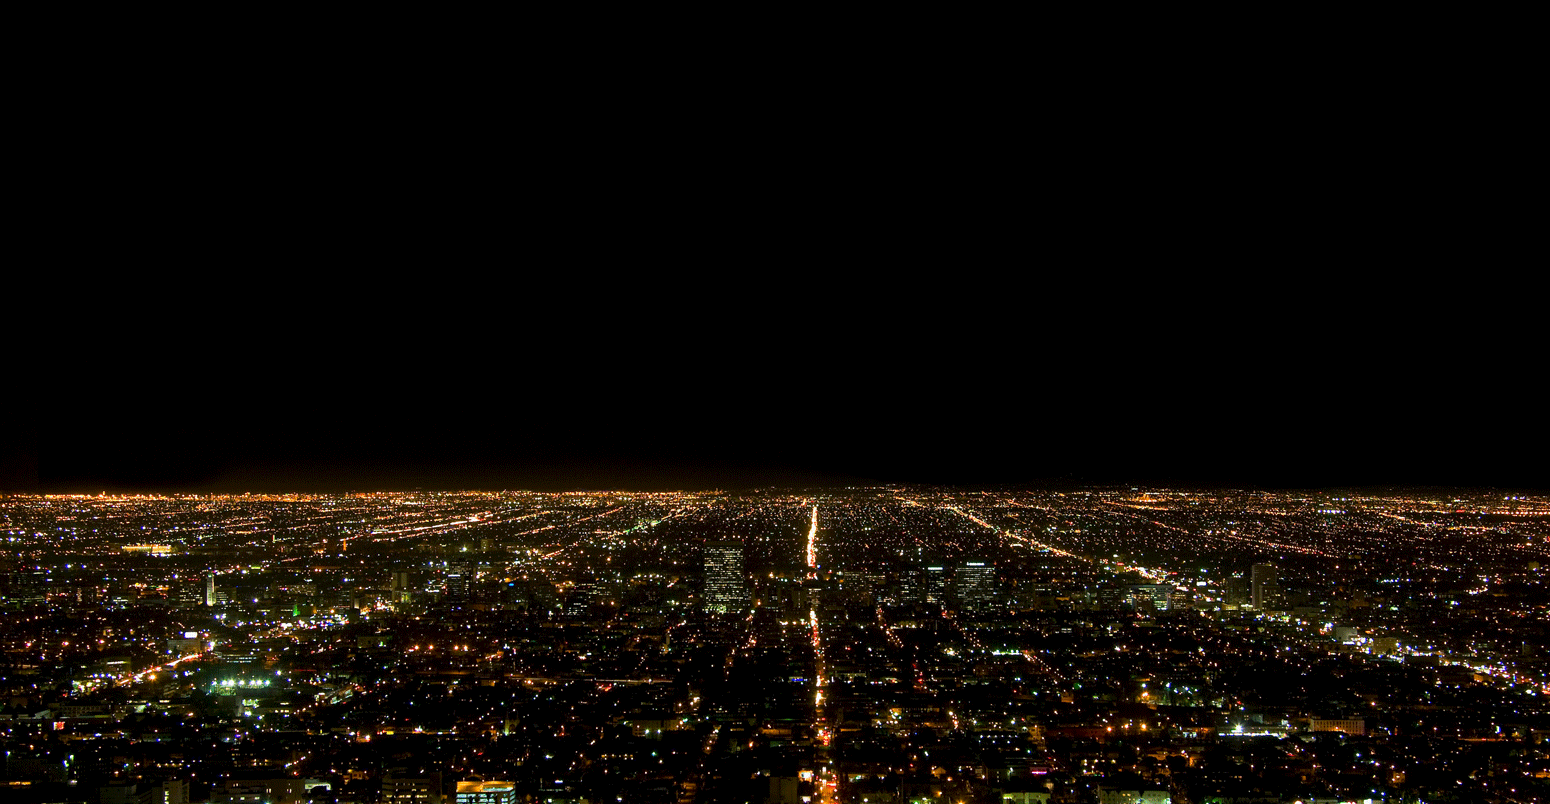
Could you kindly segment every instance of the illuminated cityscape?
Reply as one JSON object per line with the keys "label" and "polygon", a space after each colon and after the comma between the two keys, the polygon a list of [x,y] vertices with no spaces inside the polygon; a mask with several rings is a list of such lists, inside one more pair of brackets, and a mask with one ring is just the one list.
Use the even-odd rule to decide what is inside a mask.
{"label": "illuminated cityscape", "polygon": [[[1550,804],[1550,439],[1544,298],[1516,267],[1540,249],[1524,191],[1527,94],[1496,89],[1533,69],[1499,39],[1336,24],[1275,50],[1254,24],[1199,49],[1148,24],[1037,28],[1027,53],[968,36],[968,60],[874,23],[863,37],[915,56],[825,58],[801,40],[751,71],[662,51],[616,67],[606,25],[580,27],[559,60],[493,53],[459,31],[451,60],[363,19],[332,39],[312,24],[255,52],[229,47],[227,25],[165,47],[80,13],[21,74],[24,177],[9,293],[0,443],[0,804]],[[516,73],[512,90],[472,94],[468,78]],[[1490,58],[1459,58],[1470,41],[1487,42]],[[1082,44],[1050,59],[1042,40]]]}
{"label": "illuminated cityscape", "polygon": [[1550,795],[1550,496],[1477,491],[1282,491],[1100,486],[1054,490],[855,486],[724,492],[434,492],[319,494],[15,494],[0,498],[4,608],[0,725],[7,801],[502,804],[518,802],[1537,802]]}

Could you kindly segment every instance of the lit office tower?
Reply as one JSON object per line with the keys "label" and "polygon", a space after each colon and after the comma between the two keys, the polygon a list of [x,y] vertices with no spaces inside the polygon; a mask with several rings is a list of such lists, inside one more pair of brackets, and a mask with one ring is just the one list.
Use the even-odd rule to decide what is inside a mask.
{"label": "lit office tower", "polygon": [[912,568],[900,573],[898,580],[898,602],[914,603],[923,601],[924,595],[924,580],[923,571],[918,568]]}
{"label": "lit office tower", "polygon": [[421,777],[398,777],[391,770],[382,778],[381,793],[381,801],[385,804],[443,804],[444,799],[441,774],[436,773]]}
{"label": "lit office tower", "polygon": [[948,572],[945,566],[926,566],[924,577],[924,602],[942,605],[947,604],[948,580]]}
{"label": "lit office tower", "polygon": [[1271,564],[1254,564],[1251,571],[1252,587],[1252,605],[1256,611],[1263,611],[1267,606],[1279,603],[1279,584],[1276,567]]}
{"label": "lit office tower", "polygon": [[1244,577],[1240,572],[1227,578],[1224,585],[1225,604],[1235,608],[1241,607],[1251,602],[1249,579]]}
{"label": "lit office tower", "polygon": [[186,578],[182,578],[176,587],[176,604],[181,608],[196,608],[203,604],[205,598],[204,587],[204,579],[198,576]]}
{"label": "lit office tower", "polygon": [[405,571],[393,571],[390,590],[393,594],[392,600],[396,603],[404,604],[412,602],[414,590],[410,572]]}
{"label": "lit office tower", "polygon": [[1173,588],[1166,584],[1132,584],[1127,587],[1127,593],[1130,603],[1138,610],[1168,611],[1170,607],[1170,598]]}
{"label": "lit office tower", "polygon": [[708,611],[718,613],[739,613],[748,607],[749,600],[744,577],[744,546],[741,540],[706,541],[704,552],[704,608]]}
{"label": "lit office tower", "polygon": [[470,596],[476,568],[469,562],[460,561],[451,563],[447,568],[445,576],[447,596],[465,599]]}
{"label": "lit office tower", "polygon": [[591,576],[585,576],[577,579],[566,597],[563,611],[566,617],[583,618],[587,616],[596,597],[598,585],[596,579]]}
{"label": "lit office tower", "polygon": [[515,784],[504,781],[462,781],[457,783],[456,804],[515,804],[516,800]]}
{"label": "lit office tower", "polygon": [[965,563],[959,568],[956,576],[958,601],[961,608],[966,611],[984,611],[994,607],[996,595],[996,568],[992,563],[971,561]]}
{"label": "lit office tower", "polygon": [[215,606],[217,602],[215,579],[215,574],[212,572],[207,572],[205,576],[204,593],[204,604],[211,607]]}

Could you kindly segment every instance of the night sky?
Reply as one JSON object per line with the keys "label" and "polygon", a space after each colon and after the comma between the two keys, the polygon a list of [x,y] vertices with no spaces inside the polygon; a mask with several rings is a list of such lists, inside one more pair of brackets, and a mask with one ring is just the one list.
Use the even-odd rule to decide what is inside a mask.
{"label": "night sky", "polygon": [[[1549,488],[1544,294],[1533,285],[1532,207],[1518,203],[1522,170],[1502,123],[1478,82],[1380,70],[1361,83],[1342,68],[1315,84],[1303,59],[1247,73],[1207,56],[1183,79],[1148,60],[1124,67],[1087,54],[1049,58],[1026,88],[1027,65],[950,77],[934,63],[910,81],[870,62],[849,80],[794,83],[781,63],[759,81],[704,87],[699,63],[670,89],[611,69],[580,91],[547,79],[523,87],[522,115],[450,82],[365,80],[304,105],[284,91],[265,102],[220,80],[191,95],[179,60],[155,93],[113,71],[92,71],[92,122],[60,131],[69,151],[19,224],[37,244],[6,287],[0,488],[24,491],[240,491],[438,488],[706,488],[883,482],[937,484],[1213,484],[1288,487],[1412,484]],[[1463,111],[1439,112],[1439,86]]]}
{"label": "night sky", "polygon": [[15,491],[330,491],[380,489],[689,489],[877,483],[1216,485],[1280,487],[1423,485],[1549,488],[1538,344],[1460,296],[1333,292],[1322,282],[1223,284],[1223,277],[1137,279],[1119,272],[1049,278],[965,271],[952,279],[910,282],[886,272],[763,276],[588,278],[538,285],[442,277],[419,287],[310,287],[298,276],[241,298],[211,293],[189,305],[103,293],[84,311],[49,325],[89,336],[82,347],[59,340],[12,396],[24,401],[8,429],[4,481]]}

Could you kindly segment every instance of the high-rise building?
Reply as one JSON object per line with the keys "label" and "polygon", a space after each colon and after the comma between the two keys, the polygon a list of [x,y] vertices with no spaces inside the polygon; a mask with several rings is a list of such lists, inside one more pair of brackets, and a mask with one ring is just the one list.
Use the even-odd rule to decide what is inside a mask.
{"label": "high-rise building", "polygon": [[598,586],[596,579],[589,575],[577,579],[574,583],[566,596],[564,607],[565,616],[573,618],[583,618],[587,616],[597,596]]}
{"label": "high-rise building", "polygon": [[443,804],[442,777],[438,772],[426,776],[402,777],[390,772],[382,778],[381,797],[382,804]]}
{"label": "high-rise building", "polygon": [[1170,607],[1170,599],[1173,589],[1169,584],[1132,584],[1128,587],[1128,595],[1131,605],[1140,610],[1148,608],[1157,611],[1167,611]]}
{"label": "high-rise building", "polygon": [[275,778],[271,779],[241,780],[229,779],[215,786],[210,793],[210,804],[301,804],[309,799],[305,785],[305,780],[297,778]]}
{"label": "high-rise building", "polygon": [[1271,606],[1279,604],[1280,590],[1277,569],[1273,564],[1254,564],[1251,571],[1252,585],[1252,605],[1256,611],[1262,611]]}
{"label": "high-rise building", "polygon": [[720,613],[737,613],[746,609],[750,602],[744,574],[744,543],[739,540],[706,541],[704,552],[704,585],[703,598],[705,611]]}
{"label": "high-rise building", "polygon": [[204,596],[204,605],[212,607],[217,604],[217,596],[215,580],[215,573],[212,571],[206,573],[205,577]]}
{"label": "high-rise building", "polygon": [[1224,585],[1224,598],[1227,605],[1235,608],[1249,604],[1251,600],[1250,581],[1240,573],[1228,577]]}
{"label": "high-rise building", "polygon": [[204,578],[196,576],[179,578],[175,588],[175,603],[180,608],[195,609],[202,605],[205,599]]}
{"label": "high-rise building", "polygon": [[516,804],[515,784],[505,781],[465,781],[457,783],[456,804]]}
{"label": "high-rise building", "polygon": [[1098,588],[1095,596],[1097,606],[1103,610],[1119,610],[1131,607],[1132,603],[1129,596],[1128,587],[1123,587],[1110,583],[1106,583]]}
{"label": "high-rise building", "polygon": [[471,594],[475,572],[475,567],[471,562],[459,561],[450,563],[445,574],[446,592],[448,596],[461,599],[469,598]]}
{"label": "high-rise building", "polygon": [[925,567],[924,580],[924,602],[946,605],[948,593],[948,570],[945,566],[933,565]]}
{"label": "high-rise building", "polygon": [[400,604],[405,604],[413,602],[414,584],[410,571],[393,571],[390,587],[393,602]]}
{"label": "high-rise building", "polygon": [[154,784],[138,783],[115,783],[99,788],[99,804],[187,804],[187,781],[170,780]]}
{"label": "high-rise building", "polygon": [[957,595],[960,607],[966,611],[984,611],[993,607],[996,601],[996,568],[994,564],[982,561],[970,561],[963,564],[957,571]]}
{"label": "high-rise building", "polygon": [[898,583],[899,589],[898,602],[911,603],[925,602],[925,577],[923,568],[917,567],[912,567],[901,573]]}

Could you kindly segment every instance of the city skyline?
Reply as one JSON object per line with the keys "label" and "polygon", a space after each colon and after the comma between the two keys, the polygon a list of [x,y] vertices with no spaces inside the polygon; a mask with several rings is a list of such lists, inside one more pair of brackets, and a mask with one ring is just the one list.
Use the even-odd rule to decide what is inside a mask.
{"label": "city skyline", "polygon": [[931,804],[1275,803],[1536,804],[1550,797],[1550,597],[1550,495],[1413,489],[1376,493],[1162,489],[960,490],[896,486],[746,492],[365,492],[340,494],[0,495],[0,746],[8,755],[0,780],[19,804],[163,800],[169,804],[426,804],[631,802],[646,804]]}
{"label": "city skyline", "polygon": [[[238,74],[146,47],[108,67],[65,46],[39,70],[72,79],[24,128],[48,132],[20,203],[21,281],[9,282],[0,415],[0,791],[17,804],[1550,804],[1550,425],[1542,296],[1521,279],[1529,205],[1510,200],[1523,127],[1451,47],[1398,26],[1381,35],[1448,55],[1446,71],[1412,58],[1347,58],[1315,36],[1269,71],[1167,43],[1176,56],[1139,63],[1098,44],[1074,59],[982,51],[965,81],[928,41],[896,39],[941,66],[891,83],[889,60],[824,74],[845,96],[789,80],[812,55],[798,48],[752,79],[642,83],[635,65],[578,94],[570,78],[601,75],[586,48],[519,74],[513,102],[474,101],[427,62],[388,91],[374,87],[380,59],[308,73],[328,104],[278,84],[297,54],[284,40]],[[424,57],[417,39],[383,39],[366,23],[348,36]],[[987,92],[1001,73],[1027,79],[1027,95]],[[372,131],[359,125],[387,91],[395,100]]]}

